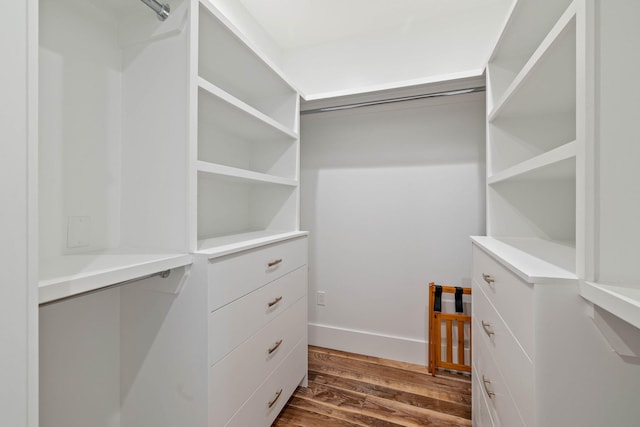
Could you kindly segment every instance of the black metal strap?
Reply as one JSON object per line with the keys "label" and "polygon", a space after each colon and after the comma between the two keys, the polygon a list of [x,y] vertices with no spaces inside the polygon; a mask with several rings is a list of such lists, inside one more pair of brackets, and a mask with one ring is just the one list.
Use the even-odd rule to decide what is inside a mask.
{"label": "black metal strap", "polygon": [[434,304],[433,309],[434,311],[441,312],[442,304],[442,286],[435,286]]}
{"label": "black metal strap", "polygon": [[456,287],[455,294],[455,309],[456,313],[463,313],[463,300],[462,302],[463,288],[461,287]]}

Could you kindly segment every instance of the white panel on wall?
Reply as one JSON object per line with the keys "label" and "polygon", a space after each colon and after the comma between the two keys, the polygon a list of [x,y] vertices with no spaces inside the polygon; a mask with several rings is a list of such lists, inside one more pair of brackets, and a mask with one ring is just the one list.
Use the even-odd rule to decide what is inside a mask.
{"label": "white panel on wall", "polygon": [[[346,111],[303,116],[301,124],[301,228],[310,231],[309,320],[310,324],[361,332],[362,344],[352,340],[350,350],[371,354],[365,342],[368,336],[387,336],[413,343],[423,355],[426,337],[427,289],[428,282],[469,285],[471,258],[468,235],[484,234],[484,112],[484,95],[475,94],[443,99],[422,100]],[[332,343],[331,333],[324,333],[322,345],[340,347],[340,338]],[[325,306],[316,306],[315,291],[325,291]],[[394,357],[416,362],[416,355],[405,354]]]}

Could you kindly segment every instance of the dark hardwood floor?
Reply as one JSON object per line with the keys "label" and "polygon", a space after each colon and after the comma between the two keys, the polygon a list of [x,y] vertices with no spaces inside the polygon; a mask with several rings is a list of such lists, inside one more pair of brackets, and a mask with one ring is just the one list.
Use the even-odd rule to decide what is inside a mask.
{"label": "dark hardwood floor", "polygon": [[299,387],[271,427],[303,426],[308,427],[324,426],[337,427],[363,426],[367,427],[388,426],[471,426],[471,384],[469,375],[441,372],[435,378],[430,375],[425,367],[373,357],[309,346],[309,388]]}

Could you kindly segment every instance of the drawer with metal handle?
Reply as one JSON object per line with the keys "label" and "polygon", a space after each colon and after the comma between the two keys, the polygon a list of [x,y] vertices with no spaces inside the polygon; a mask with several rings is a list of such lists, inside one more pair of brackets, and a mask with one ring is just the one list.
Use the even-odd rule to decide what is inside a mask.
{"label": "drawer with metal handle", "polygon": [[522,416],[526,420],[533,417],[534,387],[534,370],[531,356],[526,354],[519,342],[491,305],[479,285],[474,284],[472,309],[472,316],[475,320],[473,333],[474,341],[474,350],[481,340],[496,364]]}
{"label": "drawer with metal handle", "polygon": [[296,344],[306,336],[307,320],[307,300],[304,296],[279,315],[258,332],[211,367],[209,373],[209,397],[210,425],[223,426],[262,383],[286,357]]}
{"label": "drawer with metal handle", "polygon": [[490,303],[501,317],[529,355],[533,354],[533,317],[534,295],[534,285],[525,282],[481,249],[475,243],[472,248],[473,260],[473,280],[475,285],[484,292]]}
{"label": "drawer with metal handle", "polygon": [[307,263],[307,237],[299,237],[293,239],[208,260],[207,274],[209,301],[209,310],[213,311],[285,275]]}
{"label": "drawer with metal handle", "polygon": [[[474,390],[479,390],[483,395],[489,409],[490,417],[496,426],[518,427],[527,425],[524,421],[516,405],[496,363],[492,357],[489,349],[486,345],[487,340],[476,338],[474,341],[474,364],[473,368],[475,373],[472,378]],[[482,335],[480,322],[474,319],[475,330]]]}
{"label": "drawer with metal handle", "polygon": [[242,406],[225,427],[245,427],[249,426],[264,427],[270,426],[306,374],[307,368],[306,338],[297,343],[294,348],[283,361],[246,402]]}
{"label": "drawer with metal handle", "polygon": [[301,298],[307,294],[307,269],[305,265],[291,272],[247,295],[215,311],[209,315],[209,366],[214,364],[280,314]]}

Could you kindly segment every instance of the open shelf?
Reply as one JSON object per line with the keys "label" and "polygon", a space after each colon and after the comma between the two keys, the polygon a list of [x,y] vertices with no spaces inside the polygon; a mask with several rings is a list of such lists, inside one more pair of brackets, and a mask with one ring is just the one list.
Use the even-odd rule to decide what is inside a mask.
{"label": "open shelf", "polygon": [[489,93],[489,109],[493,107],[504,94],[556,22],[555,19],[565,11],[570,4],[572,0],[558,0],[556,1],[538,1],[534,2],[514,1],[512,9],[499,40],[489,60],[489,71],[487,75],[491,89]]}
{"label": "open shelf", "polygon": [[518,276],[529,283],[555,283],[559,280],[577,281],[575,270],[575,246],[569,243],[533,238],[507,238],[475,236],[470,238],[480,247]]}
{"label": "open shelf", "polygon": [[298,186],[269,183],[199,172],[198,176],[197,227],[198,239],[236,234],[243,234],[248,230],[285,230],[292,231],[298,229]]}
{"label": "open shelf", "polygon": [[190,248],[195,253],[207,252],[213,254],[234,250],[240,247],[268,242],[276,236],[298,233],[299,223],[299,95],[267,58],[261,55],[227,19],[210,2],[200,1],[197,11],[198,32],[194,35],[194,46],[197,45],[197,66],[192,69],[191,101],[197,104],[197,120],[191,116],[191,203],[195,208],[191,213]]}
{"label": "open shelf", "polygon": [[39,303],[44,303],[92,291],[115,284],[140,278],[163,271],[185,266],[191,264],[191,257],[186,254],[155,253],[128,251],[121,250],[115,251],[100,251],[45,259],[40,262]]}
{"label": "open shelf", "polygon": [[265,230],[245,230],[230,235],[214,236],[209,238],[205,237],[198,241],[198,247],[195,254],[207,256],[209,258],[220,257],[232,253],[286,240],[296,237],[308,235],[308,233],[304,231]]}
{"label": "open shelf", "polygon": [[640,286],[628,286],[587,282],[580,282],[580,289],[581,296],[598,306],[640,329]]}
{"label": "open shelf", "polygon": [[488,177],[487,181],[489,185],[495,184],[503,181],[525,179],[570,179],[574,177],[576,172],[575,167],[575,161],[577,146],[576,140],[574,141],[520,163]]}
{"label": "open shelf", "polygon": [[204,79],[283,125],[286,129],[297,130],[297,120],[296,113],[299,101],[297,91],[288,84],[282,75],[270,61],[259,54],[241,34],[225,21],[208,2],[201,2],[199,14],[199,40],[206,43],[199,43],[198,73]]}
{"label": "open shelf", "polygon": [[[199,88],[207,94],[224,102],[229,106],[244,113],[244,117],[239,118],[238,112],[234,112],[229,108],[224,112],[229,115],[225,117],[236,122],[232,124],[240,124],[244,126],[259,126],[258,122],[265,124],[285,135],[295,139],[297,135],[293,130],[283,125],[255,108],[212,83],[200,77],[198,81]],[[213,99],[205,96],[200,106],[204,109],[202,117],[208,117],[207,113],[216,111],[216,106]],[[248,120],[247,116],[253,117],[254,120]],[[265,129],[262,126],[259,130]],[[251,132],[252,128],[247,130]]]}
{"label": "open shelf", "polygon": [[[534,238],[553,241],[571,242],[575,246],[576,238],[576,183],[575,176],[556,178],[549,178],[550,172],[543,168],[530,173],[529,179],[514,179],[500,181],[487,186],[487,223],[489,235],[496,237]],[[565,169],[575,168],[575,159],[568,159],[550,166],[552,170],[559,169],[564,175]],[[539,174],[545,175],[545,179],[540,179]]]}
{"label": "open shelf", "polygon": [[492,122],[501,118],[519,117],[553,113],[575,111],[576,99],[576,14],[575,8],[570,8],[561,18],[508,87],[489,115],[488,120]]}
{"label": "open shelf", "polygon": [[292,179],[275,176],[227,166],[224,165],[214,164],[202,161],[198,161],[198,172],[209,174],[221,176],[237,182],[275,184],[296,187],[298,185],[298,181]]}

